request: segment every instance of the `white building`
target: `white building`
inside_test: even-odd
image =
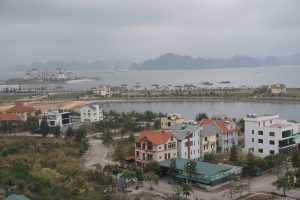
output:
[[[200,129],[201,129],[199,125],[188,124],[184,124],[180,125],[176,124],[172,126],[171,131],[171,132],[176,138],[178,142],[178,158],[193,159],[200,158]]]
[[[81,122],[98,122],[102,120],[103,120],[103,109],[99,107],[101,106],[99,105],[86,105],[82,107],[80,111],[81,115]]]
[[[20,90],[20,86],[18,85],[0,85],[0,91],[1,93],[16,92]]]
[[[266,114],[262,115],[257,115],[248,114],[246,118],[244,118],[245,122],[245,150],[254,152],[255,154],[263,157],[271,154],[275,154],[284,149],[292,147],[296,147],[300,143],[299,132],[299,123],[289,122],[287,120],[279,119],[279,115],[270,115]]]
[[[60,109],[56,108],[57,109],[52,109],[48,112],[46,112],[43,114],[39,116],[39,122],[40,124],[45,115],[47,121],[49,125],[49,127],[54,127],[58,126],[60,127],[69,126],[71,123],[70,117],[70,113],[68,110],[64,109]]]

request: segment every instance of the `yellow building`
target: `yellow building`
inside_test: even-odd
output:
[[[206,124],[208,125],[203,125],[201,130],[200,131],[200,157],[203,158],[205,154],[214,153],[216,153],[217,149],[217,136],[220,130],[211,124]]]
[[[161,161],[170,159],[175,158],[177,158],[177,139],[172,135],[174,134],[167,132],[163,132],[145,131],[141,132],[135,145],[135,158],[137,165],[142,167],[147,163],[154,161],[160,162]]]
[[[178,124],[183,124],[184,122],[184,120],[181,114],[175,113],[171,114],[168,114],[167,117],[162,117],[161,120],[161,128],[164,129],[171,129],[172,126]]]

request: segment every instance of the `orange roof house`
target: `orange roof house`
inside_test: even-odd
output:
[[[135,156],[137,164],[137,165],[142,167],[147,163],[152,161],[156,161],[158,162],[174,158],[177,158],[177,141],[176,137],[174,137],[172,133],[168,132],[146,131],[142,131],[139,135],[135,145]]]
[[[22,103],[24,102],[17,102],[16,101],[15,106],[12,107],[5,112],[10,113],[18,115],[19,117],[22,121],[26,121],[29,115],[33,114],[36,110],[35,108],[28,106],[26,106]]]
[[[216,125],[218,129],[219,127],[220,132],[225,134],[229,132],[235,131],[239,131],[240,130],[238,126],[236,124],[232,119],[222,119],[218,120],[208,119],[202,119],[200,122],[200,126],[206,125],[209,124],[215,123],[215,125]],[[226,126],[226,123],[234,123],[235,126]]]

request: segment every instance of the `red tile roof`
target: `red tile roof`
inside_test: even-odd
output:
[[[133,160],[135,160],[135,156],[131,156],[133,155],[124,157],[124,160],[128,161]]]
[[[20,119],[17,115],[8,113],[4,114],[0,114],[0,121],[19,121]]]
[[[23,103],[21,102],[17,102],[16,101],[15,106],[12,107],[5,112],[10,113],[15,113],[30,112],[35,112],[36,110],[35,108],[28,106],[23,105]]]
[[[148,139],[152,144],[157,145],[166,143],[171,136],[173,136],[172,133],[168,132],[163,132],[165,133],[160,132],[148,131],[145,131],[141,132],[138,138],[139,140]]]
[[[103,84],[98,86],[100,87],[98,88],[111,88],[111,85],[107,85]]]
[[[236,124],[232,119],[223,119],[219,120],[207,119],[202,119],[200,122],[200,124],[201,126],[213,123],[215,123],[219,129],[222,133],[226,133],[234,131],[238,131],[239,129],[239,128]],[[232,129],[228,129],[225,124],[227,122],[233,122],[235,124],[235,128]]]

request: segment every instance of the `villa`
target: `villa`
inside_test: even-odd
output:
[[[16,115],[21,119],[19,120],[25,121],[27,120],[29,116],[31,116],[35,114],[36,110],[35,108],[29,106],[25,106],[22,102],[17,102],[16,101],[15,106],[11,107],[10,109],[6,110],[6,113],[11,113]]]
[[[278,83],[270,86],[271,92],[273,94],[286,94],[287,92],[287,87],[283,84]]]
[[[103,120],[103,109],[99,107],[101,106],[96,104],[94,105],[86,105],[81,108],[80,111],[81,122],[98,122],[102,120]]]
[[[39,118],[39,123],[41,123],[42,119],[45,117],[48,123],[49,127],[63,127],[71,125],[70,114],[69,110],[56,108],[57,109],[52,109],[48,112],[46,112],[40,115]]]
[[[205,154],[216,153],[217,149],[217,136],[219,133],[219,129],[213,124],[206,124],[201,127],[200,136],[200,145],[201,143],[200,152],[200,157],[203,158]]]
[[[111,85],[103,84],[101,85],[99,85],[98,88],[93,89],[93,94],[99,95],[103,97],[110,97],[111,95],[111,87],[112,87]]]
[[[178,142],[178,157],[181,158],[191,159],[195,159],[200,157],[200,127],[199,125],[189,124],[183,124],[181,125],[177,124],[173,126],[172,127],[171,132],[177,140]]]
[[[177,158],[177,141],[176,137],[174,137],[172,133],[168,132],[167,132],[142,131],[139,135],[137,140],[135,144],[135,159],[138,166],[142,167],[146,164],[152,161],[156,161],[159,162],[164,160],[168,160],[173,158]]]
[[[232,146],[234,145],[238,145],[239,143],[239,135],[238,137],[239,128],[235,122],[231,119],[225,118],[227,119],[219,119],[215,120],[211,119],[202,119],[200,122],[200,126],[202,126],[210,124],[215,127],[219,130],[217,136],[216,134],[217,141],[217,145],[218,151],[223,152],[221,153],[228,152],[229,152]]]

